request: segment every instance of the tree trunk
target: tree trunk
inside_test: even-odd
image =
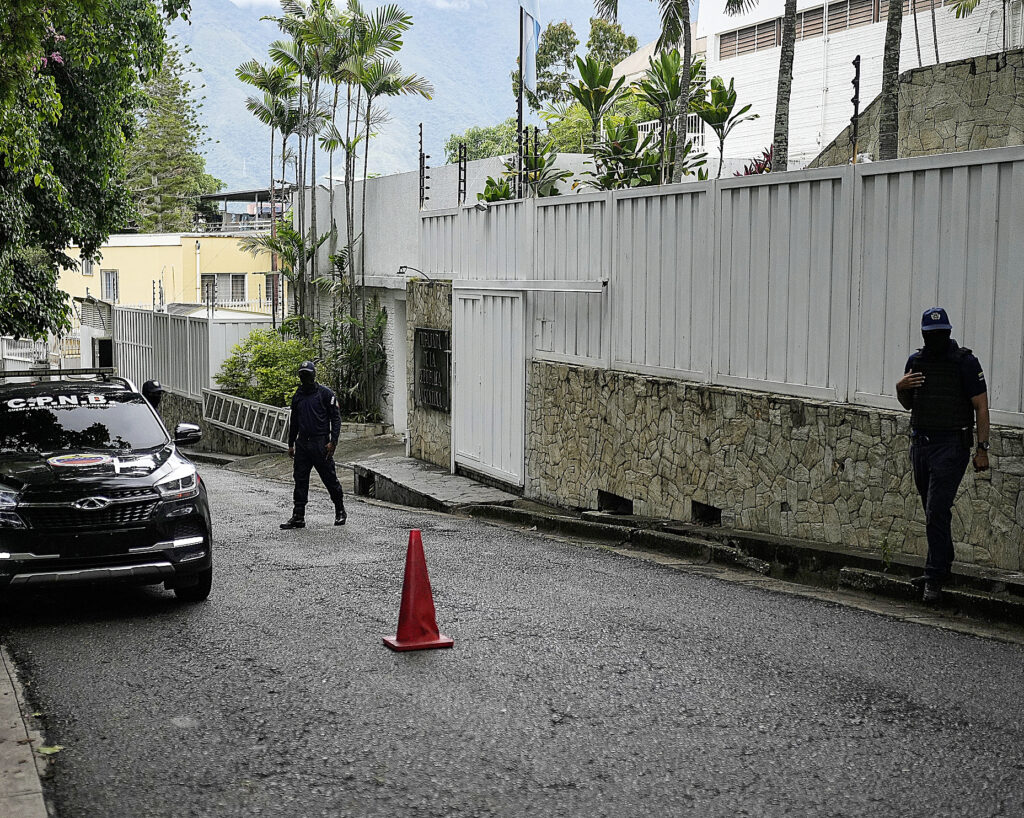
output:
[[[929,0],[931,21],[932,25],[934,47],[935,51],[935,58],[936,64],[940,64],[939,50],[937,38],[937,27],[934,0]]]
[[[773,140],[773,170],[786,171],[788,166],[788,146],[789,114],[793,74],[793,66],[795,53],[797,5],[796,0],[786,0],[782,26],[782,37]]]
[[[684,165],[684,148],[688,135],[688,119],[690,95],[690,76],[692,61],[691,29],[688,4],[684,3],[682,7],[683,15],[683,63],[681,67],[682,81],[681,85],[682,91],[677,102],[676,119],[676,149],[672,177],[672,182],[678,182],[682,180]]]
[[[346,125],[344,150],[345,156],[344,185],[345,207],[346,245],[346,269],[345,274],[348,278],[349,286],[349,316],[354,315],[354,290],[351,279],[352,271],[352,260],[354,236],[354,225],[351,212],[352,160],[351,128],[352,124],[352,90],[350,84],[347,88],[346,113]],[[355,328],[350,328],[350,336],[354,337]]]
[[[883,61],[879,127],[879,160],[897,159],[899,140],[898,124],[899,120],[899,67],[903,16],[901,0],[893,0],[889,5],[887,16]]]
[[[318,237],[317,200],[317,131],[311,128],[310,135],[308,139],[311,144],[311,186],[310,215],[310,268],[307,285],[308,289],[307,302],[314,317],[318,317],[319,313],[314,282],[317,277],[318,266],[318,254],[317,241]],[[319,78],[312,88],[313,96],[310,103],[310,109],[311,115],[316,108],[319,97]],[[311,117],[311,127],[313,121]]]
[[[364,386],[364,411],[370,413],[373,394],[373,388],[372,379],[369,372],[368,353],[368,339],[366,317],[365,269],[366,251],[366,202],[368,167],[368,150],[370,138],[372,98],[368,96],[366,102],[366,137],[364,147],[364,171],[362,185],[362,193],[360,231],[361,235],[360,248],[360,301],[362,336],[362,378]]]
[[[719,138],[720,162],[716,176],[716,180],[721,177],[722,171],[724,164],[724,148],[725,140],[724,136]]]
[[[919,65],[920,68],[923,64],[919,34],[918,19],[916,5],[917,0],[911,0],[911,7],[913,19],[916,49]]]
[[[275,129],[271,125],[270,164],[270,197],[271,225],[270,234],[272,240],[276,238],[277,233],[276,228],[276,221],[274,209],[275,197],[274,162],[275,156],[274,152],[275,136]],[[271,253],[271,270],[272,274],[278,270],[277,253]]]
[[[666,184],[666,178],[668,155],[668,125],[669,119],[666,105],[661,108],[660,113],[660,142],[661,152],[659,166],[659,184]]]

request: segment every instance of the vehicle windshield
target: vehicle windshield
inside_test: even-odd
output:
[[[125,451],[156,448],[169,442],[167,436],[150,407],[140,395],[131,393],[95,393],[91,394],[55,395],[38,394],[22,397],[0,397],[0,450],[35,453],[90,450]]]

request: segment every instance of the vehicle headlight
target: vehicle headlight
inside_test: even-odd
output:
[[[197,496],[199,492],[198,476],[195,470],[190,468],[186,471],[178,471],[170,479],[157,483],[156,488],[164,500],[182,500]]]
[[[7,510],[16,507],[18,500],[18,492],[0,486],[0,510]]]

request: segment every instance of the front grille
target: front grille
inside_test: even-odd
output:
[[[98,493],[112,500],[117,499],[142,498],[151,498],[155,499],[159,496],[152,488],[131,488],[125,489],[100,490]]]
[[[94,510],[81,510],[70,507],[31,507],[18,509],[20,513],[31,529],[83,529],[116,527],[148,521],[157,505],[156,499],[142,502],[112,505],[104,509]]]

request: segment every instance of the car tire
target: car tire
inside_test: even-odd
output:
[[[179,586],[174,588],[174,592],[177,599],[182,602],[191,603],[198,603],[206,600],[211,592],[213,572],[212,567],[207,569],[198,575],[197,581],[186,586]]]

